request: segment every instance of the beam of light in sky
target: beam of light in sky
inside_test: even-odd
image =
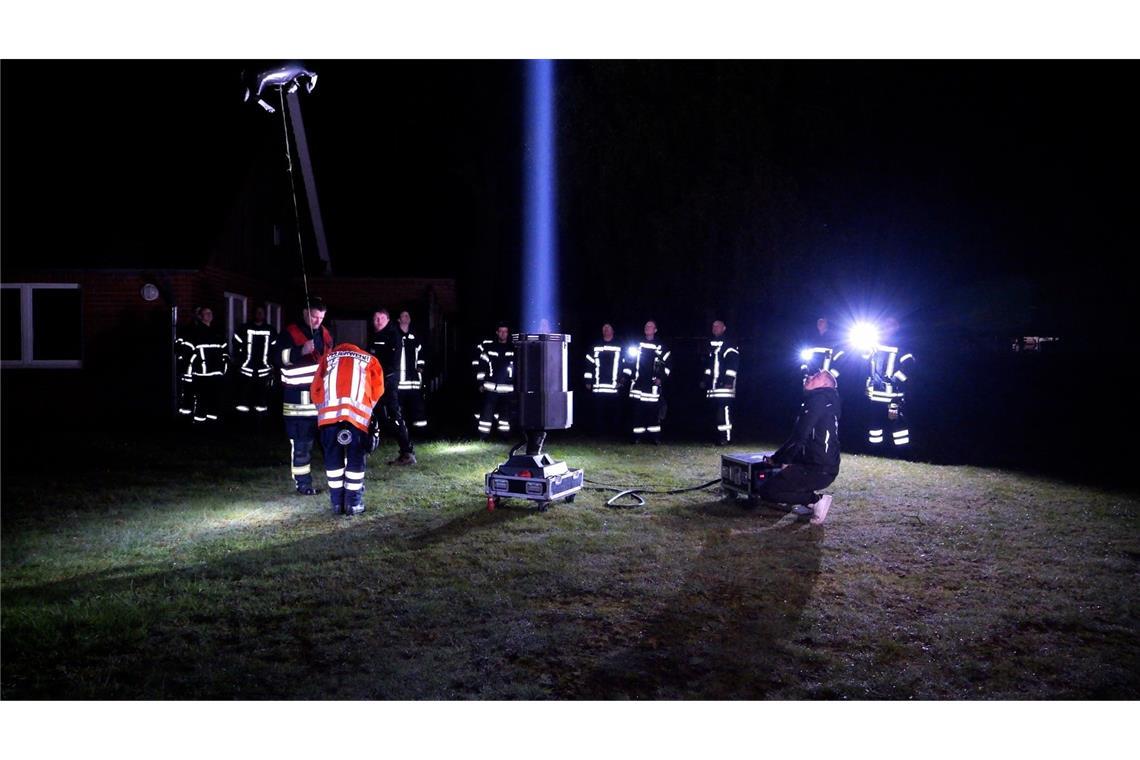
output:
[[[554,62],[547,60],[527,61],[525,70],[526,90],[524,163],[524,253],[522,261],[522,327],[523,331],[538,332],[543,319],[549,320],[548,332],[556,331],[558,305],[555,282],[558,260],[556,217],[557,200],[556,185],[557,178],[554,137],[555,120],[554,109]]]

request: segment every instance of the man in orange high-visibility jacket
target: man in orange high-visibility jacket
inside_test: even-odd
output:
[[[382,368],[375,357],[350,343],[341,343],[322,358],[311,386],[311,397],[318,410],[318,425],[323,449],[332,510],[333,514],[355,515],[364,512],[363,496],[367,437],[373,409],[385,390]]]

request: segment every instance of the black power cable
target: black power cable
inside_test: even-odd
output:
[[[701,490],[720,483],[722,479],[718,478],[699,485],[676,489],[664,490],[654,490],[650,487],[644,486],[621,486],[584,479],[584,482],[591,484],[588,490],[607,491],[616,491],[617,493],[606,502],[606,506],[617,507],[638,507],[647,505],[647,501],[641,494],[664,495],[669,495]],[[618,500],[627,497],[637,500],[632,504],[617,504]]]

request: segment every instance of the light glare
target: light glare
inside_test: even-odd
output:
[[[878,345],[879,339],[879,331],[875,325],[865,322],[858,322],[850,329],[849,338],[851,344],[861,351],[865,352],[873,350]]]

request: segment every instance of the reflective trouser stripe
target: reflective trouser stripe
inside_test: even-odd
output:
[[[345,468],[342,467],[338,469],[332,470],[326,470],[326,476],[331,479],[336,478],[342,477],[345,473]]]
[[[358,491],[363,489],[365,472],[361,472],[345,471],[345,484],[344,486],[347,491]]]
[[[634,427],[632,432],[636,435],[637,434],[642,434],[646,432],[647,428],[643,427]]]
[[[311,464],[308,462],[302,465],[296,464],[296,449],[295,440],[290,437],[290,450],[291,473],[294,478],[306,477],[311,474]]]
[[[341,479],[332,480],[334,479],[329,479],[327,482],[328,487],[331,489],[338,489],[344,487],[344,481]]]
[[[645,431],[652,433],[656,433],[661,431],[661,425],[655,425],[653,426],[648,426]]]
[[[413,423],[414,428],[415,427],[426,427],[427,423],[426,419],[423,421],[417,421]]]

